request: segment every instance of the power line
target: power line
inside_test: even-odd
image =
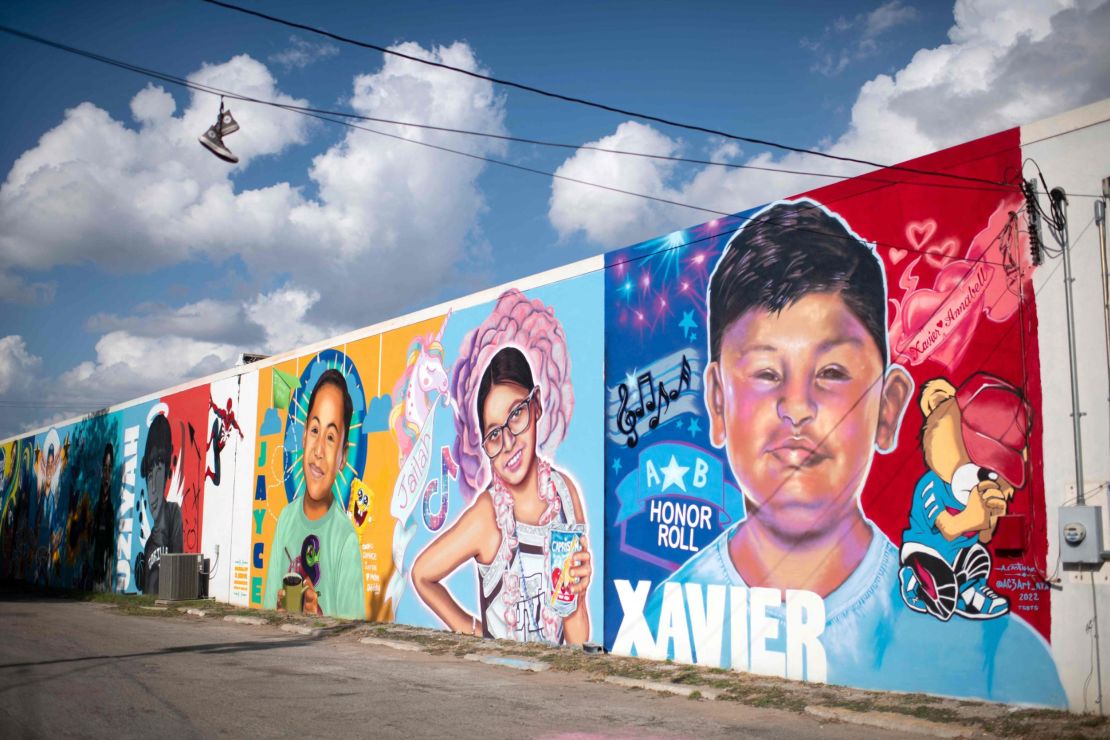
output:
[[[751,220],[736,214],[593,182],[494,158],[463,151],[366,127],[331,117],[331,112],[320,112],[316,109],[260,99],[207,85],[98,54],[6,27],[0,25],[0,30],[18,37],[192,90],[280,109],[413,144],[517,170],[674,206],[699,211],[720,217],[734,217]],[[929,255],[948,257],[944,252],[874,241],[875,246]],[[875,189],[895,184],[914,185],[903,181],[876,180],[865,174],[857,177],[862,181],[879,182]],[[872,190],[866,190],[854,195],[862,195]],[[816,231],[825,236],[835,236]],[[333,115],[352,116],[340,113]]]
[[[209,4],[329,38],[334,40],[387,54],[425,65],[450,71],[504,86],[572,103],[674,127],[757,145],[839,161],[910,173],[972,182],[1006,188],[1015,186],[1008,183],[944,172],[927,170],[899,165],[887,165],[869,160],[844,156],[788,145],[773,141],[740,135],[625,109],[577,97],[554,92],[522,83],[495,77],[444,63],[421,58],[379,45],[340,35],[311,26],[218,0],[201,0]]]
[[[969,184],[918,182],[877,178],[873,172],[856,175],[841,174],[718,161],[631,151],[591,145],[559,142],[386,118],[341,111],[282,103],[272,100],[258,98],[192,81],[167,73],[133,64],[0,25],[0,30],[23,39],[114,66],[197,91],[241,101],[323,116],[331,116],[497,140],[523,144],[570,150],[582,150],[678,163],[814,177],[838,180],[865,178],[871,181],[892,184],[904,184],[926,187],[1011,192],[1014,186],[988,186]]]
[[[259,98],[178,77],[174,75],[116,59],[0,25],[0,30],[17,37],[117,67],[193,90],[223,97],[296,112],[316,114],[316,118],[326,115],[375,123],[382,123],[433,131],[437,131],[558,149],[583,150],[677,163],[713,166],[729,169],[800,175],[833,180],[856,180],[860,179],[893,185],[901,184],[944,189],[1012,192],[1014,185],[1009,186],[922,182],[876,178],[875,172],[852,175],[789,169],[770,166],[717,161],[615,149],[589,144],[578,144],[542,140],[485,131],[476,131],[435,124],[382,118],[378,116],[308,107]],[[1073,196],[1100,199],[1101,195],[1085,193],[1068,193]],[[638,195],[628,191],[622,191],[630,195]]]
[[[762,218],[756,219],[738,214],[725,212],[679,201],[626,190],[616,187],[579,179],[490,157],[483,156],[369,128],[348,122],[305,112],[301,113],[305,115],[382,136],[530,173],[584,185],[620,194],[637,197],[661,203],[695,210],[721,217],[736,218],[744,222],[761,221],[776,223],[773,219]],[[921,249],[906,245],[898,245],[877,241],[868,242],[887,249],[896,249],[926,255],[931,255],[952,258],[946,252],[930,249]],[[838,237],[838,235],[797,226],[792,226],[797,230],[827,236]],[[997,265],[1005,265],[1005,262],[982,259],[977,261]],[[862,195],[870,191],[864,191],[854,195]]]

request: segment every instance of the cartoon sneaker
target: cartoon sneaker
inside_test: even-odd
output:
[[[961,616],[972,619],[990,619],[1002,616],[1009,612],[1009,603],[1007,598],[996,593],[989,586],[985,578],[981,578],[965,583],[960,593],[955,612]]]
[[[908,607],[915,611],[927,613],[927,608],[924,602],[918,595],[918,590],[920,583],[916,577],[911,566],[906,565],[901,568],[899,576],[900,578],[902,598]]]
[[[957,600],[957,586],[955,577],[950,568],[938,558],[913,557],[900,571],[903,599],[911,609],[929,614],[942,621],[948,621],[954,612]]]

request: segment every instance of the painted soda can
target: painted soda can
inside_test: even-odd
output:
[[[577,608],[577,595],[570,590],[574,582],[569,572],[574,565],[574,555],[582,549],[581,538],[585,531],[585,525],[577,524],[552,527],[547,536],[547,544],[546,573],[550,587],[547,605],[552,612],[561,617],[566,617],[574,613]]]

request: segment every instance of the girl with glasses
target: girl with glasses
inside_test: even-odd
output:
[[[542,397],[524,353],[512,346],[499,349],[483,372],[476,397],[476,415],[483,449],[492,480],[457,521],[420,554],[412,566],[412,582],[421,599],[448,627],[456,632],[525,641],[580,644],[589,639],[589,617],[585,594],[593,574],[587,539],[581,536],[581,548],[572,558],[568,574],[571,592],[578,596],[576,610],[564,619],[551,610],[555,585],[545,572],[546,548],[550,530],[586,522],[581,498],[572,480],[537,453],[537,423],[543,414]],[[468,560],[474,560],[478,569],[480,611],[475,616],[459,605],[442,581]]]

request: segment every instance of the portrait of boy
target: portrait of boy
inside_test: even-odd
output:
[[[282,509],[274,533],[268,561],[263,601],[264,607],[282,609],[284,602],[283,576],[294,571],[303,577],[302,612],[361,620],[365,616],[362,568],[357,532],[336,496],[335,487],[337,477],[345,464],[353,407],[346,379],[338,369],[330,368],[321,374],[309,396],[302,440],[302,461],[305,490]]]
[[[892,452],[915,385],[907,371],[889,358],[886,279],[881,258],[841,218],[813,200],[775,202],[746,221],[728,243],[711,276],[707,295],[709,360],[703,376],[710,444],[722,450],[747,503],[747,516],[725,530],[652,591],[643,611],[648,628],[656,638],[655,657],[678,657],[674,644],[692,644],[695,663],[850,685],[1058,705],[1065,700],[1047,645],[1023,620],[1006,617],[988,622],[943,623],[907,608],[900,594],[898,549],[868,517],[859,503],[875,454]],[[695,631],[724,592],[730,601],[723,611],[733,623],[708,642]]]

